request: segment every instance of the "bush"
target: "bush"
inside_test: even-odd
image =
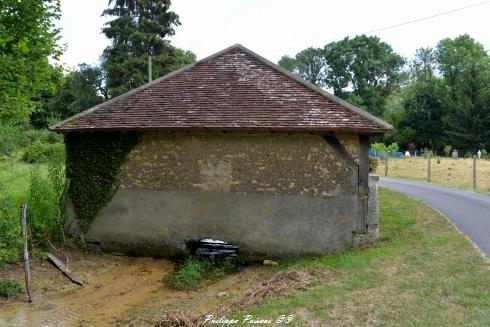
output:
[[[19,283],[15,280],[8,279],[6,280],[0,281],[0,296],[8,299],[9,298],[21,292],[21,287]]]
[[[25,146],[29,142],[27,137],[24,134],[21,128],[5,125],[0,125],[0,155],[10,155],[14,151],[21,146]]]
[[[57,161],[55,162],[63,161],[65,157],[65,147],[63,143],[50,143],[43,141],[36,141],[26,148],[23,153],[22,160],[28,163],[47,163],[51,161]]]
[[[53,132],[46,130],[42,130],[32,129],[24,130],[24,128],[7,125],[0,125],[0,155],[10,155],[12,152],[21,148],[27,147],[37,142],[43,142],[52,144],[59,143],[63,141],[63,137]]]
[[[371,146],[372,149],[378,152],[382,152],[386,151],[386,146],[385,144],[381,142],[376,142],[378,143],[373,143]]]
[[[24,132],[25,136],[29,141],[29,145],[39,141],[48,143],[52,144],[54,143],[58,143],[63,141],[63,136],[45,129],[29,129]]]
[[[376,158],[369,157],[369,172],[372,173],[376,172],[379,165],[379,160]]]
[[[444,151],[447,157],[448,156],[449,158],[449,154],[450,156],[452,150],[452,146],[451,145],[447,145],[445,146],[444,147]]]
[[[396,142],[391,144],[387,147],[386,148],[387,150],[391,152],[397,152],[399,149],[399,147],[397,143]]]

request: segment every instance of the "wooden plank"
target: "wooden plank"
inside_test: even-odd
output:
[[[65,275],[74,283],[79,284],[77,285],[83,286],[83,281],[79,278],[71,273],[68,269],[66,265],[60,260],[57,257],[50,253],[48,253],[48,259]]]
[[[360,211],[360,215],[358,223],[357,233],[366,233],[367,231],[368,200],[369,192],[369,154],[368,156],[369,148],[369,136],[363,135],[359,135],[359,168],[358,172],[359,176],[359,191]]]
[[[28,296],[29,302],[33,301],[32,297],[31,286],[31,272],[30,268],[28,248],[27,235],[27,230],[26,215],[27,205],[25,204],[21,206],[21,212],[20,216],[21,224],[21,229],[23,240],[23,257],[24,261],[25,279],[25,283]]]

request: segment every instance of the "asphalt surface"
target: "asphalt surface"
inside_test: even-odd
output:
[[[457,226],[460,231],[468,236],[482,251],[490,260],[490,196],[468,191],[445,187],[426,183],[396,179],[387,178],[381,177],[378,186],[390,189],[420,200],[443,213],[446,216]]]

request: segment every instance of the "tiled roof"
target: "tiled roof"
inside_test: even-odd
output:
[[[370,134],[379,134],[391,130],[391,126],[383,121],[299,78],[240,45],[235,45],[182,69],[167,75],[74,116],[51,127],[55,131],[64,133],[74,131],[117,130],[215,131],[248,131],[326,132],[331,131]]]

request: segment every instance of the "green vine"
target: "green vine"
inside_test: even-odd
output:
[[[66,161],[66,174],[70,181],[68,193],[73,204],[75,213],[82,230],[87,231],[100,209],[104,207],[112,198],[119,185],[117,181],[121,167],[126,160],[129,153],[139,141],[139,133],[131,132],[126,133],[112,132],[108,133],[100,132],[93,133],[68,133],[65,138],[67,156]]]

